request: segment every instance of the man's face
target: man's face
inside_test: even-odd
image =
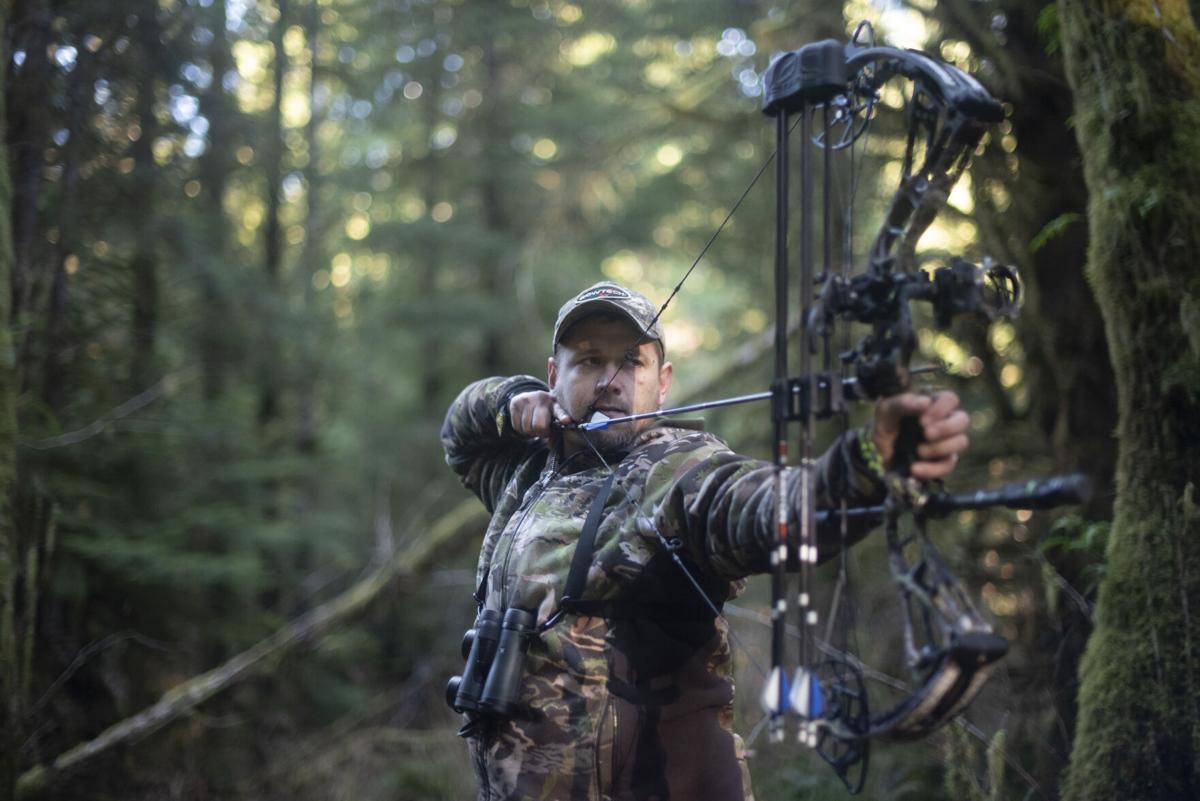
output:
[[[631,322],[620,317],[590,316],[571,326],[560,344],[557,354],[548,361],[548,383],[558,403],[577,422],[587,422],[588,409],[594,401],[597,410],[609,418],[656,410],[664,404],[670,387],[673,369],[670,363],[661,361],[658,343],[652,341],[644,342],[630,354],[629,347],[639,339],[639,332]],[[613,426],[586,434],[594,446],[602,450],[618,450],[628,447],[638,432],[653,420],[645,420]],[[566,443],[571,450],[585,445],[579,432],[568,431]]]

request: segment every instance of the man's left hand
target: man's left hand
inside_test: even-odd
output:
[[[903,418],[917,417],[923,436],[910,470],[911,476],[923,480],[941,479],[952,472],[961,454],[966,451],[969,443],[967,432],[970,422],[969,415],[961,409],[958,396],[953,391],[942,391],[932,395],[905,393],[881,399],[876,404],[872,439],[886,469],[890,466],[895,450],[895,444]]]

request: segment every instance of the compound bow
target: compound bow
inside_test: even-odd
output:
[[[1002,121],[1002,106],[969,74],[920,52],[875,45],[869,24],[862,24],[848,44],[826,39],[777,56],[764,73],[763,112],[776,121],[775,378],[770,391],[620,418],[595,417],[576,427],[584,433],[621,422],[759,400],[771,400],[775,466],[776,538],[772,552],[772,664],[762,696],[772,740],[782,740],[788,715],[799,718],[799,741],[817,750],[853,794],[863,787],[872,739],[910,740],[926,736],[959,714],[975,697],[1008,645],[980,614],[927,535],[926,521],[961,510],[1002,506],[1034,510],[1082,500],[1088,490],[1081,476],[1056,477],[990,491],[950,495],[907,476],[919,439],[915,421],[905,422],[886,480],[887,498],[879,507],[817,511],[810,489],[815,420],[846,414],[848,401],[877,399],[909,390],[916,339],[910,303],[929,302],[936,326],[943,329],[959,314],[981,314],[989,319],[1016,312],[1021,289],[1014,269],[985,260],[981,266],[959,258],[931,272],[915,268],[916,247],[966,168],[988,125]],[[884,711],[870,712],[860,662],[828,646],[826,659],[814,659],[815,628],[819,617],[812,602],[809,573],[818,559],[815,531],[819,524],[846,523],[861,516],[884,524],[891,573],[903,610],[905,656],[917,689]],[[832,153],[850,147],[870,129],[885,84],[897,76],[911,83],[900,184],[870,249],[864,271],[852,277],[831,269],[830,181]],[[800,128],[800,373],[792,376],[788,359],[789,141],[795,127]],[[802,634],[799,666],[789,680],[785,667],[788,572],[801,574],[797,600]],[[812,149],[823,153],[823,267],[814,277]],[[870,332],[833,367],[831,338],[837,319],[869,326]],[[787,470],[790,423],[802,426],[799,473]],[[722,229],[723,223],[656,313],[657,321]],[[799,479],[798,532],[793,532],[788,483]],[[810,364],[821,341],[824,367],[816,372]],[[811,132],[817,109],[823,113],[821,131]],[[731,217],[749,191],[749,186],[725,219]],[[903,518],[912,518],[909,532],[901,532]],[[837,614],[835,601],[830,612],[830,630]]]

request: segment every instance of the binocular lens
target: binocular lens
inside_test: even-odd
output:
[[[456,709],[456,699],[462,683],[462,676],[455,675],[448,680],[445,690],[445,696],[446,702],[452,709]]]
[[[446,691],[447,702],[456,712],[478,711],[482,692],[490,671],[500,638],[500,612],[484,609],[475,620],[475,626],[464,635],[462,646],[466,662],[463,675],[452,677],[447,684]]]
[[[480,706],[487,711],[503,717],[510,717],[517,711],[520,692],[520,682],[524,668],[524,659],[535,631],[536,619],[534,613],[511,607],[506,613],[500,635],[499,645],[480,700]]]
[[[469,658],[470,651],[478,633],[478,629],[474,628],[465,631],[461,645],[461,654],[463,659],[465,660]]]

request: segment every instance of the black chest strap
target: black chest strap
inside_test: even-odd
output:
[[[562,597],[556,609],[545,622],[539,626],[539,631],[545,631],[557,624],[564,614],[574,611],[569,606],[579,601],[586,584],[587,574],[594,554],[596,535],[603,516],[603,511],[616,477],[616,473],[614,469],[609,474],[591,504],[573,554]]]
[[[603,515],[603,511],[617,474],[612,470],[601,487],[591,505],[575,548],[564,588],[562,604],[581,599],[586,584],[587,574],[594,554],[596,537]]]
[[[590,507],[573,554],[562,597],[555,610],[545,622],[539,626],[539,631],[545,631],[553,627],[566,614],[601,617],[609,619],[648,619],[704,622],[713,618],[711,611],[702,604],[676,602],[656,602],[627,599],[615,600],[583,599],[587,576],[594,554],[597,534],[616,474],[614,470],[609,475],[595,497]]]

